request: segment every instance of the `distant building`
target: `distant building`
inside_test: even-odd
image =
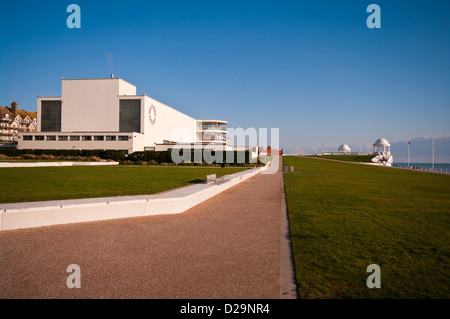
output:
[[[347,144],[343,144],[338,148],[338,152],[328,152],[316,153],[316,155],[321,155],[326,156],[333,155],[331,156],[340,155],[358,155],[356,156],[368,155],[373,156],[371,159],[371,164],[375,165],[392,166],[393,164],[393,157],[390,151],[390,143],[384,138],[377,139],[373,145],[373,152],[351,152],[350,148]]]
[[[227,145],[229,140],[225,138],[227,121],[217,120],[197,120],[146,95],[137,95],[135,86],[123,80],[112,75],[111,78],[93,79],[62,79],[62,96],[54,97],[37,97],[37,131],[33,133],[19,133],[18,149],[67,149],[90,150],[121,150],[128,154],[138,151],[154,151],[171,150],[177,143],[201,148],[232,149]]]
[[[391,166],[393,165],[393,156],[391,155],[390,148],[390,143],[384,138],[378,138],[373,145],[373,154],[376,155],[376,156],[370,160],[378,165]]]
[[[385,156],[389,156],[390,154],[390,143],[384,138],[378,138],[373,145],[373,153],[376,154],[381,154]]]
[[[350,147],[346,144],[343,144],[339,147],[338,152],[348,153],[352,152],[351,151]]]
[[[18,105],[14,100],[12,104],[11,102],[11,107],[4,107],[0,106],[0,113],[1,117],[0,122],[0,142],[14,142],[18,141],[19,133],[28,132],[36,132],[37,128],[37,113],[18,109]]]

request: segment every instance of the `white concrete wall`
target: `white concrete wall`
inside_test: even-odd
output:
[[[119,131],[119,102],[118,95],[122,94],[136,94],[135,87],[121,79],[90,79],[76,80],[62,79],[62,98],[61,131],[65,132],[86,131],[98,132],[105,131]]]
[[[144,96],[144,114],[143,118],[145,138],[145,146],[153,147],[155,143],[163,143],[163,140],[168,140],[172,139],[178,142],[192,143],[196,141],[196,121],[195,119],[176,110],[162,103],[147,96]],[[149,115],[151,105],[154,105],[156,110],[156,120],[153,126],[150,122]],[[182,133],[184,132],[187,134],[176,134],[176,132]]]
[[[55,225],[70,223],[84,222],[129,217],[144,216],[147,201],[144,199],[131,200],[119,202],[108,202],[86,203],[59,205],[49,202],[47,206],[41,206],[13,209],[2,210],[2,225],[1,230],[7,230]]]
[[[133,149],[129,150],[129,154],[139,151],[144,151],[145,143],[145,136],[144,134],[134,133],[133,134],[129,134],[133,136],[132,144],[132,148]]]
[[[133,85],[129,83],[124,80],[120,79],[118,79],[119,86],[119,90],[118,95],[136,95],[136,86]]]

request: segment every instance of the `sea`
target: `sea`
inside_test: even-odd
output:
[[[450,163],[435,163],[434,166],[434,170],[437,172],[449,172],[450,174]],[[410,167],[423,170],[432,171],[432,163],[410,163]],[[393,166],[396,167],[407,168],[409,164],[405,163],[395,163],[394,161]]]

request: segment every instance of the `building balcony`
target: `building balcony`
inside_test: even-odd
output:
[[[197,131],[208,131],[225,132],[226,134],[226,130],[221,126],[229,123],[227,121],[217,120],[197,120]]]
[[[200,133],[211,133],[227,134],[228,132],[222,128],[215,129],[207,128],[208,129],[205,128],[201,129],[197,129],[197,132]]]
[[[198,138],[197,142],[201,142],[203,144],[211,144],[209,143],[218,144],[226,144],[230,142],[230,140],[220,136],[216,137],[206,137]]]

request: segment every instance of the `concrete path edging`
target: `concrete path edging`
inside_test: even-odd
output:
[[[297,299],[297,288],[295,272],[295,266],[293,254],[290,230],[289,217],[287,207],[284,179],[284,175],[282,175],[283,181],[283,186],[281,204],[281,273],[281,299]]]
[[[111,166],[118,165],[120,162],[80,162],[74,161],[76,162],[66,161],[59,161],[57,162],[0,162],[0,168],[27,167],[56,167],[79,166]]]
[[[154,215],[182,213],[204,201],[260,173],[268,168],[269,164],[261,168],[255,168],[217,178],[216,182],[208,184],[204,183],[179,188],[158,194],[79,199],[20,203],[0,204],[0,231],[56,225],[113,219]]]

